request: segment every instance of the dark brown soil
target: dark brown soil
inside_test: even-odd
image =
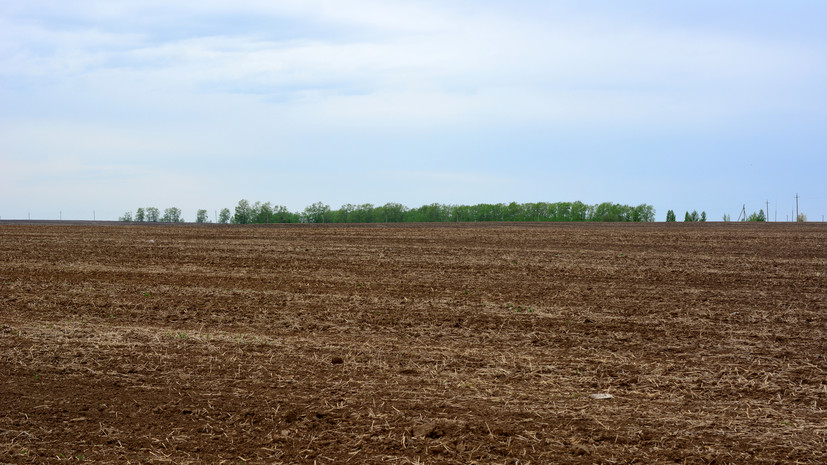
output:
[[[624,224],[329,226],[260,227],[27,224],[0,224],[0,462],[17,463],[293,463],[494,464],[605,463],[827,463],[827,227],[819,224],[730,224]]]

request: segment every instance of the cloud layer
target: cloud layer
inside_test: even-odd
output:
[[[754,166],[768,147],[794,138],[800,151],[790,155],[809,168],[820,168],[825,139],[816,128],[825,115],[825,36],[808,22],[826,9],[818,3],[757,5],[746,20],[710,1],[682,10],[657,2],[634,2],[624,10],[607,3],[587,8],[579,2],[523,2],[253,1],[89,2],[9,1],[0,6],[0,160],[16,180],[0,188],[0,216],[21,216],[22,208],[46,210],[52,200],[37,196],[43,183],[82,193],[63,209],[100,204],[111,216],[148,202],[166,202],[190,209],[230,206],[240,197],[275,201],[296,209],[320,199],[330,203],[403,201],[408,203],[562,200],[645,202],[676,209],[684,194],[705,203],[714,199],[696,185],[680,189],[676,169],[688,168],[694,178],[716,176],[702,167],[727,156],[726,170],[751,162],[758,177],[772,178],[771,159]],[[785,185],[770,193],[749,182],[724,192],[726,205],[709,205],[706,209],[726,208],[755,196],[790,195],[786,190],[810,188],[809,196],[825,195],[803,175],[804,186]],[[618,174],[582,167],[618,169],[621,178],[644,172],[653,187],[658,178],[676,178],[659,189],[644,190],[616,180]]]

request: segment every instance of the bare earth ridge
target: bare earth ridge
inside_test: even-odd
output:
[[[279,463],[504,464],[591,463],[827,463],[827,226],[820,224],[546,224],[312,226],[0,224],[0,463]]]

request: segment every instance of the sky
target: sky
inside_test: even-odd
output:
[[[767,208],[769,219],[788,220],[799,194],[799,208],[812,222],[827,214],[827,32],[827,2],[820,0],[627,0],[441,0],[437,1],[357,0],[118,0],[5,0],[0,3],[0,219],[114,219],[139,207],[180,208],[185,219],[193,222],[197,210],[233,209],[240,199],[284,205],[296,212],[318,201],[331,205],[398,202],[405,205],[575,201],[654,205],[659,222],[670,208],[682,219],[685,211],[706,211],[710,221]]]

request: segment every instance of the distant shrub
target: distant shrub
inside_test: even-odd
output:
[[[761,208],[758,213],[752,212],[754,213],[750,214],[747,220],[751,222],[765,222],[766,218],[765,214]]]

